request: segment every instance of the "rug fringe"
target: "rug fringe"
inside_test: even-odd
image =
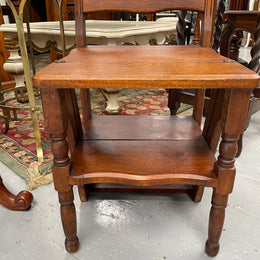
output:
[[[37,166],[36,167],[30,168],[28,170],[28,183],[26,188],[29,190],[32,190],[39,187],[40,185],[47,184],[51,183],[53,181],[53,177],[52,174],[46,173],[45,175],[41,175]]]

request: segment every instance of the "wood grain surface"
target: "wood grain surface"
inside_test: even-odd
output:
[[[79,48],[72,51],[68,56],[63,59],[63,63],[53,63],[36,73],[34,80],[34,86],[42,88],[73,88],[76,86],[79,88],[232,88],[255,88],[259,82],[259,76],[238,63],[219,55],[209,48],[181,46],[90,46],[86,48]]]
[[[154,140],[158,139],[163,140],[190,140],[198,138],[201,134],[201,130],[198,124],[193,119],[191,116],[180,116],[176,117],[170,116],[107,116],[93,116],[92,119],[86,122],[86,126],[84,139],[99,140]]]
[[[118,183],[132,185],[143,186],[169,184],[184,184],[211,186],[216,186],[218,182],[215,175],[214,170],[215,157],[202,136],[200,128],[197,122],[191,117],[179,117],[171,116],[167,117],[153,116],[97,116],[91,118],[87,123],[85,139],[79,143],[72,154],[71,158],[73,166],[72,173],[69,178],[69,183],[80,185],[90,183]]]
[[[97,1],[87,0],[83,0],[83,12],[109,11],[125,11],[138,13],[142,10],[143,13],[152,13],[160,11],[169,10],[176,10],[183,9],[200,11],[204,11],[205,0],[174,0],[176,1],[168,0],[145,0],[141,1],[135,0],[127,0],[129,1],[121,0],[107,0]]]
[[[196,185],[213,186],[217,186],[218,181],[215,175],[213,168],[215,160],[214,156],[202,138],[192,141],[146,141],[140,140],[136,141],[130,140],[107,141],[99,140],[81,142],[72,155],[72,163],[74,166],[69,179],[69,184],[106,183],[117,183],[141,186],[146,186],[163,184],[180,183]]]

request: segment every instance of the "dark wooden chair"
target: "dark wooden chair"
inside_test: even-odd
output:
[[[40,88],[47,131],[52,141],[54,186],[58,193],[61,207],[61,217],[66,238],[65,245],[68,252],[76,252],[79,245],[76,229],[76,213],[72,185],[78,185],[81,200],[87,200],[88,184],[116,184],[135,186],[141,188],[162,185],[182,184],[213,188],[212,205],[210,214],[208,239],[206,245],[207,254],[214,257],[219,251],[219,240],[223,225],[228,196],[232,191],[235,173],[234,158],[239,136],[243,131],[251,89],[259,84],[259,76],[236,62],[217,54],[210,46],[216,2],[200,0],[175,1],[163,0],[127,1],[109,0],[105,1],[77,0],[75,4],[76,24],[76,48],[66,57],[49,65],[36,73],[33,84]],[[202,14],[200,46],[86,46],[85,23],[85,14],[98,11],[121,11],[150,13],[175,9],[194,10]],[[206,117],[205,127],[202,132],[200,128],[201,113],[194,113],[192,117],[162,116],[91,116],[91,110],[89,88],[140,88],[155,89],[159,88],[198,89],[203,93],[207,89],[222,89],[225,94],[224,105],[220,108],[212,101],[213,110],[222,109],[221,125],[222,139],[219,152],[220,154],[216,160],[211,145],[216,127],[211,127],[212,118]],[[83,128],[81,122],[74,88],[80,88],[85,102],[82,108],[83,114]],[[240,105],[236,106],[237,101]]]
[[[251,54],[252,60],[248,63],[244,64],[249,68],[254,71],[258,73],[259,71],[260,45],[260,11],[244,11],[231,11],[224,13],[227,17],[227,21],[225,26],[223,30],[220,48],[221,48],[221,54],[227,57],[232,57],[239,61],[239,45],[236,51],[237,55],[234,55],[231,51],[232,38],[235,33],[242,31],[246,31],[252,33],[254,36],[254,45],[251,50]],[[252,115],[259,111],[260,111],[260,87],[253,89],[250,101],[245,129],[247,129]],[[237,154],[237,158],[239,156],[242,150],[242,146],[243,134],[241,134],[239,141],[239,145]]]

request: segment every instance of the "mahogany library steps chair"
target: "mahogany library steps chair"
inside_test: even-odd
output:
[[[107,0],[103,1],[83,0],[75,0],[76,26],[76,48],[66,57],[49,65],[38,72],[34,78],[34,86],[41,88],[41,93],[46,126],[52,142],[54,186],[58,193],[61,210],[61,216],[65,237],[65,245],[68,252],[76,252],[80,244],[77,236],[76,213],[72,185],[78,185],[81,200],[87,200],[88,184],[99,184],[128,185],[142,188],[162,185],[194,185],[200,187],[213,187],[212,206],[210,211],[208,239],[206,243],[206,253],[211,256],[218,254],[220,237],[223,226],[225,211],[229,195],[232,191],[235,174],[234,158],[236,151],[238,138],[244,128],[251,89],[259,84],[259,75],[232,60],[221,56],[209,48],[212,36],[213,20],[217,2],[213,0],[147,0],[139,1]],[[89,88],[135,88],[158,89],[156,88],[198,89],[203,92],[207,89],[222,89],[225,93],[225,100],[222,108],[221,126],[222,138],[217,160],[210,145],[216,129],[209,124],[211,120],[207,116],[204,130],[199,129],[200,116],[195,113],[189,117],[167,116],[91,116]],[[200,46],[86,46],[85,23],[85,15],[92,12],[103,11],[122,11],[140,13],[154,13],[161,10],[195,10],[202,14]],[[83,128],[81,122],[74,88],[80,88],[85,101],[83,108]]]

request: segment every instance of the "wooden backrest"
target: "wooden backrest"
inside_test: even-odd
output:
[[[87,0],[83,0],[83,12],[109,11],[122,11],[135,12],[139,13],[140,11],[144,13],[152,13],[160,11],[170,10],[177,9],[187,9],[188,7],[192,7],[192,9],[203,12],[205,3],[204,0],[103,0],[99,1]]]
[[[124,12],[147,13],[152,13],[169,10],[188,10],[197,11],[202,13],[202,20],[200,45],[209,47],[211,42],[214,19],[216,7],[216,0],[75,0],[76,32],[76,47],[86,47],[85,18],[84,14],[89,13],[101,11],[120,11]]]

